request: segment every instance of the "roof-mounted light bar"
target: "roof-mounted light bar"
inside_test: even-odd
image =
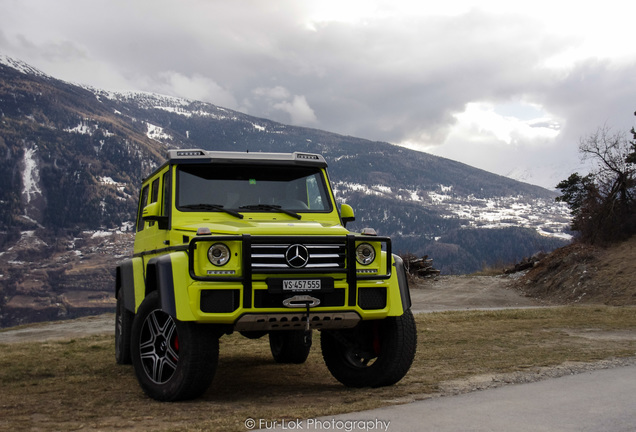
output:
[[[264,163],[279,162],[284,164],[288,163],[306,165],[304,164],[326,167],[327,164],[323,156],[318,154],[296,152],[292,153],[245,152],[217,151],[208,151],[200,149],[173,149],[167,151],[167,159],[179,163],[199,163],[206,159],[211,162],[224,163],[238,163],[242,162],[257,163]]]
[[[320,156],[315,154],[314,154],[294,153],[296,157],[296,159],[313,160],[317,160],[316,161],[320,160]]]
[[[177,150],[176,153],[177,157],[185,157],[200,156],[204,156],[206,153],[202,150]]]

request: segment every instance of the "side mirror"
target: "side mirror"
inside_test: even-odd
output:
[[[341,204],[340,215],[343,222],[343,224],[346,228],[347,223],[355,221],[354,211],[353,210],[351,206],[347,204]]]
[[[142,217],[146,220],[156,220],[158,219],[156,218],[161,216],[160,211],[161,213],[161,209],[158,202],[154,202],[149,204],[143,208]]]
[[[159,202],[154,202],[144,207],[142,213],[142,218],[146,221],[157,221],[159,229],[168,229],[168,216],[161,215],[161,208]]]

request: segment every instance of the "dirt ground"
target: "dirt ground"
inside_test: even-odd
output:
[[[512,286],[522,274],[491,276],[439,276],[433,279],[420,279],[415,283],[411,283],[411,296],[413,304],[412,309],[415,313],[454,310],[518,308],[543,306],[539,300],[525,296]]]
[[[611,305],[615,306],[636,305],[636,244],[636,236],[626,241],[606,247],[592,246],[579,243],[575,243],[556,250],[541,261],[518,281],[515,287],[529,297],[536,298],[555,304],[574,304],[579,303]]]
[[[423,279],[411,284],[412,310],[416,313],[452,310],[515,308],[541,306],[538,301],[524,296],[510,286],[517,279],[513,276],[441,276],[433,279]],[[22,327],[5,329],[0,332],[0,343],[35,342],[50,340],[66,340],[96,334],[103,334],[114,333],[114,313],[105,314],[64,321],[34,324]]]
[[[501,276],[443,276],[432,279],[423,279],[411,284],[412,310],[417,313],[423,313],[455,310],[521,308],[541,307],[547,304],[527,296],[516,288],[524,274]],[[525,383],[595,370],[636,364],[636,357],[610,359],[589,363],[569,362],[556,366],[535,368],[508,373],[492,373],[461,378],[440,382],[435,394],[417,397],[433,397],[454,395],[512,384]],[[0,330],[0,344],[6,344],[24,342],[43,342],[51,340],[69,340],[95,334],[113,334],[115,318],[114,314],[110,313],[71,320],[36,324],[15,328]],[[584,337],[632,341],[636,339],[636,331],[621,331],[609,332],[591,328],[582,330],[575,335]],[[146,416],[135,421],[135,426],[126,430],[148,430],[157,428],[157,424],[153,417]],[[412,395],[404,398],[393,399],[393,403],[406,403],[414,400]]]

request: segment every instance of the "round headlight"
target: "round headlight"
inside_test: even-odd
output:
[[[356,258],[357,262],[363,265],[369,265],[374,261],[375,257],[375,249],[370,244],[366,243],[361,243],[356,249]]]
[[[220,243],[216,243],[209,248],[208,253],[208,258],[211,263],[216,266],[223,266],[229,261],[231,256],[229,248],[224,244]]]

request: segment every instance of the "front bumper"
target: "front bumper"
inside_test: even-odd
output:
[[[390,239],[386,237],[349,235],[345,236],[297,236],[238,236],[200,236],[191,240],[188,251],[188,272],[191,282],[187,290],[193,319],[200,322],[231,324],[236,330],[249,331],[301,328],[306,326],[308,315],[311,328],[339,328],[354,327],[361,319],[380,319],[392,315],[401,315],[404,311],[402,295],[392,258]],[[342,257],[327,267],[300,268],[255,266],[251,264],[256,260],[254,250],[259,251],[261,245],[334,245],[341,249]],[[205,274],[201,267],[202,257],[208,245],[219,242],[233,242],[234,248],[238,244],[237,258],[240,258],[240,269],[233,274]],[[282,292],[273,285],[281,279],[320,279],[327,282],[328,290],[317,292]],[[379,251],[376,266],[364,267],[357,263],[354,257],[356,245],[362,242],[375,244]],[[304,294],[318,300],[309,305],[290,302],[293,297]]]

